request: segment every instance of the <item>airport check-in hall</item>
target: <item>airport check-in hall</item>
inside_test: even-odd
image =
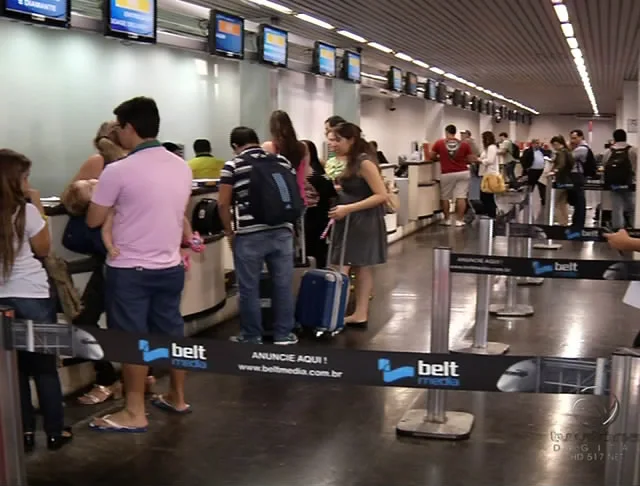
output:
[[[633,0],[425,1],[173,0],[0,0],[0,486],[183,486],[285,486],[640,485],[640,261],[640,209],[636,195],[640,112],[638,5]]]

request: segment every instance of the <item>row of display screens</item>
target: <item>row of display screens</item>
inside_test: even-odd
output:
[[[105,35],[150,43],[156,42],[157,20],[157,9],[156,0],[104,0]],[[1,13],[9,17],[38,22],[53,26],[68,28],[70,24],[71,0],[0,0]],[[244,18],[212,9],[210,18],[209,39],[209,51],[214,54],[237,59],[244,59],[245,22]],[[339,77],[357,83],[361,82],[361,54],[345,50],[340,68],[337,63],[337,48],[327,43],[316,42],[314,51],[312,68],[314,73],[330,77]],[[259,60],[270,65],[281,67],[288,67],[288,32],[276,27],[264,24],[259,27],[258,42]]]
[[[451,98],[452,105],[493,116],[498,115],[511,121],[516,121],[522,123],[532,123],[532,115],[509,109],[505,106],[497,106],[494,101],[484,100],[477,96],[473,96],[461,90],[448,91],[447,87],[444,83],[435,81],[431,79],[427,79],[424,90],[424,97],[429,100],[445,103]],[[388,70],[387,81],[387,88],[391,91],[402,93],[412,96],[418,96],[418,87],[417,74],[408,71],[404,76],[401,69],[393,66]]]

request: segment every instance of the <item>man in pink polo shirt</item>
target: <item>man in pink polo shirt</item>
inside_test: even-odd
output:
[[[161,119],[155,101],[149,98],[139,97],[124,102],[114,110],[118,124],[118,135],[121,145],[130,151],[127,157],[106,167],[99,180],[87,216],[87,222],[90,227],[98,227],[103,224],[110,209],[114,208],[113,245],[120,251],[107,259],[106,276],[106,309],[109,328],[139,334],[159,334],[180,337],[184,336],[184,324],[180,311],[180,303],[184,282],[184,268],[181,262],[180,247],[182,241],[184,214],[191,194],[192,172],[184,161],[168,151],[156,140]],[[122,369],[125,392],[125,407],[122,411],[94,420],[91,425],[94,430],[114,432],[145,432],[148,426],[144,397],[148,366],[124,364]],[[157,396],[151,403],[164,410],[177,413],[187,413],[191,410],[184,400],[185,371],[172,370],[169,394]]]

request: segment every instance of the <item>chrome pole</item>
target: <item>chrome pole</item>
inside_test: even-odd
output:
[[[446,439],[451,440],[468,438],[473,426],[474,418],[472,414],[462,412],[446,410],[446,391],[442,389],[431,389],[427,391],[426,409],[413,409],[406,412],[396,428],[397,434],[419,438]],[[435,248],[434,252],[432,290],[432,310],[430,352],[434,354],[449,354],[449,330],[451,306],[451,273],[450,268],[451,252],[450,248]]]
[[[530,188],[527,194],[527,201],[524,210],[523,219],[523,223],[527,225],[529,229],[529,234],[526,239],[524,257],[531,259],[532,257],[532,251],[533,243],[531,235],[531,232],[534,225],[533,188]],[[544,278],[528,277],[522,277],[518,279],[518,285],[526,286],[535,285],[540,285],[544,282]]]
[[[0,456],[0,486],[27,486],[23,447],[23,437],[20,407],[20,397],[16,354],[13,348],[12,329],[13,311],[0,305]]]
[[[549,176],[547,180],[546,191],[546,205],[547,223],[550,227],[554,225],[555,211],[555,190],[553,187],[555,180],[554,176]],[[548,250],[558,250],[562,248],[562,245],[558,243],[554,243],[552,239],[548,239],[546,243],[538,243],[534,245],[534,248]]]

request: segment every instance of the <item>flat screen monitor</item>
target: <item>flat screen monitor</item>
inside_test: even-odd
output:
[[[391,66],[388,72],[387,79],[387,88],[392,91],[397,92],[403,92],[403,84],[402,69],[392,66]]]
[[[259,35],[259,58],[261,62],[275,66],[282,67],[287,67],[288,61],[288,32],[284,30],[268,25],[264,24],[260,26]]]
[[[313,73],[330,77],[336,77],[336,47],[323,42],[317,41],[314,48]]]
[[[490,100],[488,100],[486,104],[486,109],[485,111],[487,115],[489,115],[493,116],[494,114],[494,102]]]
[[[209,52],[215,54],[231,58],[240,59],[244,59],[244,28],[245,22],[243,18],[217,10],[212,10],[210,15],[209,32]]]
[[[405,94],[412,96],[417,96],[418,92],[417,91],[418,86],[417,75],[411,72],[407,72],[405,79]]]
[[[361,83],[361,55],[357,53],[350,51],[345,50],[343,55],[342,66],[342,77],[346,80],[351,81],[357,83]]]
[[[0,0],[0,12],[4,16],[21,20],[30,21],[34,23],[57,27],[68,28],[70,25],[70,15],[71,9],[70,0]]]
[[[448,92],[447,87],[443,82],[439,82],[437,88],[436,97],[436,101],[442,103],[446,103],[448,98]]]
[[[462,106],[463,102],[463,94],[461,90],[455,89],[453,92],[452,102],[453,106]]]
[[[156,0],[104,0],[104,21],[105,35],[112,37],[121,38],[141,42],[152,43],[156,43],[157,25],[157,7]]]
[[[476,96],[472,96],[470,102],[470,109],[475,112],[476,111],[478,111],[478,99]]]
[[[468,109],[469,107],[469,97],[468,93],[464,92],[462,92],[461,97],[461,102],[460,106],[464,109]]]
[[[436,101],[437,95],[437,82],[431,79],[427,79],[425,86],[425,98],[429,100]]]

